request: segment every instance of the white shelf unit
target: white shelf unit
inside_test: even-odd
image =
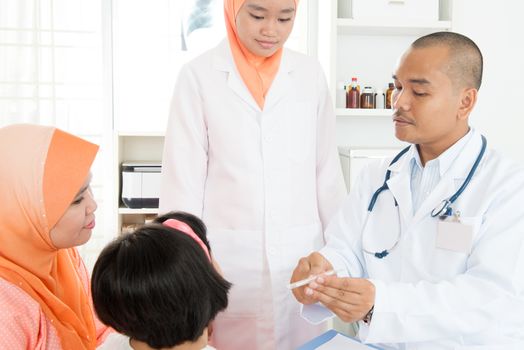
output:
[[[336,108],[336,115],[339,117],[391,117],[393,112],[391,109],[360,109]]]
[[[379,21],[359,20],[344,18],[337,18],[336,22],[338,34],[343,35],[375,35],[382,36],[413,35],[418,36],[426,34],[434,31],[447,30],[451,27],[451,21],[444,20],[442,21],[393,21]]]
[[[162,157],[164,139],[164,135],[160,133],[149,132],[145,133],[135,132],[122,132],[114,134],[115,150],[114,170],[115,178],[116,197],[114,200],[116,227],[118,232],[121,232],[123,225],[144,223],[147,217],[158,213],[158,208],[149,208],[133,209],[125,207],[121,199],[122,184],[121,165],[123,162],[134,161],[161,161]]]
[[[416,38],[432,32],[450,30],[452,26],[453,0],[439,0],[439,20],[423,20],[411,19],[401,20],[338,18],[338,6],[343,1],[347,3],[353,0],[319,1],[318,10],[318,29],[317,48],[318,58],[325,72],[332,97],[336,98],[336,87],[338,82],[350,83],[352,77],[357,77],[361,88],[368,86],[386,91],[398,59]],[[336,112],[337,118],[337,144],[342,147],[357,148],[395,148],[403,145],[394,136],[391,120],[392,110],[384,109],[353,109],[337,108]]]
[[[351,3],[351,0],[322,1],[318,9],[319,16],[318,35],[318,56],[327,76],[332,97],[336,96],[335,88],[340,80],[348,84],[353,76],[357,77],[361,87],[370,86],[386,91],[388,82],[390,82],[396,60],[412,41],[418,37],[432,32],[450,30],[452,26],[452,0],[439,0],[439,19],[434,21],[412,19],[406,20],[385,19],[367,20],[348,18],[337,18],[338,6],[342,1]],[[358,109],[350,111],[346,109],[336,109],[338,117],[383,117],[391,115],[384,110],[372,110]]]

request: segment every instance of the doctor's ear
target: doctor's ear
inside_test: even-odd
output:
[[[477,100],[478,90],[474,88],[468,88],[463,90],[461,94],[461,99],[459,105],[458,114],[458,118],[462,120],[467,119],[467,118],[471,112],[475,105]]]

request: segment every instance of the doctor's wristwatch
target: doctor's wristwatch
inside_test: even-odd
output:
[[[371,321],[373,315],[374,307],[373,305],[372,307],[364,317],[362,320],[364,323],[369,325],[369,324]]]

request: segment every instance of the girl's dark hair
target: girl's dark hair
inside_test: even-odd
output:
[[[187,341],[196,341],[216,315],[228,306],[228,294],[231,284],[219,275],[200,246],[189,236],[178,230],[156,223],[142,226],[133,233],[122,235],[103,249],[94,267],[92,278],[92,291],[94,306],[99,319],[119,332],[132,338],[146,343],[153,348],[173,347]],[[183,221],[191,227],[197,235],[205,237],[205,226],[199,219],[189,214],[182,213],[176,219]]]
[[[195,216],[191,214],[185,212],[177,211],[179,212],[172,211],[157,217],[152,222],[161,224],[169,219],[175,219],[184,222],[190,226],[197,236],[201,239],[208,249],[211,254],[211,248],[209,242],[207,238],[207,229],[205,225],[202,220]]]

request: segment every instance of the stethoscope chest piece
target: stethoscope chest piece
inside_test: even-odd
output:
[[[444,218],[452,215],[452,208],[450,207],[451,203],[448,199],[445,199],[437,206],[431,211],[431,216],[434,217]]]

